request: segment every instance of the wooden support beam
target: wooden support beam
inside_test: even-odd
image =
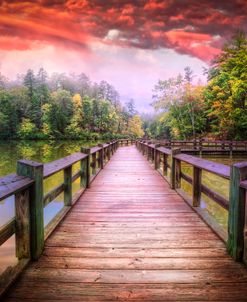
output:
[[[231,166],[230,179],[230,194],[229,207],[228,230],[228,236],[227,249],[230,255],[237,261],[241,261],[244,255],[244,260],[246,263],[247,257],[246,253],[247,245],[247,239],[245,234],[244,229],[246,225],[245,220],[246,220],[245,211],[246,211],[245,206],[245,189],[240,187],[240,182],[247,179],[247,166],[246,162],[241,162],[243,163],[238,163]],[[245,253],[243,252],[245,248]]]
[[[155,146],[154,153],[154,166],[156,170],[159,169],[160,165],[160,152],[156,149],[160,147],[160,144],[156,144]]]
[[[23,258],[30,258],[31,247],[30,240],[30,208],[29,189],[26,189],[17,193],[15,196],[15,229],[16,251],[16,256],[19,260]]]
[[[99,168],[102,169],[104,168],[104,151],[103,144],[99,144],[97,145],[102,148],[101,149],[99,152]]]
[[[96,172],[96,161],[97,163],[96,158],[96,152],[91,155],[92,159],[91,165],[92,169],[92,174],[94,175]]]
[[[175,159],[175,187],[176,189],[180,189],[181,187],[181,161],[177,159]]]
[[[176,187],[176,158],[175,160],[174,155],[179,154],[181,152],[180,149],[172,149],[171,152],[171,164],[170,181],[170,185],[171,189],[175,189]]]
[[[168,172],[168,155],[164,153],[163,156],[163,175],[166,176],[167,176]]]
[[[72,198],[72,166],[70,166],[65,169],[64,170],[64,187],[65,185],[64,194],[64,205],[67,206],[71,206]]]
[[[81,168],[82,172],[81,185],[87,188],[91,187],[90,186],[91,171],[90,164],[90,157],[91,149],[86,147],[82,147],[81,150],[81,152],[88,155],[85,159],[81,161]]]
[[[31,258],[36,261],[40,256],[43,250],[44,244],[44,221],[43,198],[43,164],[32,161],[26,160],[21,160],[17,162],[17,174],[19,175],[28,177],[34,180],[34,184],[30,187],[30,230],[31,252]]]
[[[201,185],[202,175],[202,171],[200,168],[193,166],[193,172],[192,189],[192,203],[194,207],[198,207],[200,206],[201,198]]]

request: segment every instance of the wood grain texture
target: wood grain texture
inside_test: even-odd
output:
[[[216,235],[166,182],[133,145],[119,148],[98,176],[47,240],[44,252],[39,261],[32,263],[23,273],[16,284],[9,291],[6,301],[12,302],[29,301],[174,301],[247,301],[247,272],[244,265],[235,262],[227,255],[224,243]]]

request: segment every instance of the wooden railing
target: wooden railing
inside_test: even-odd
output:
[[[247,152],[247,141],[241,141],[213,140],[215,141],[202,139],[198,140],[199,139],[195,140],[156,140],[151,142],[158,144],[159,144],[165,147],[170,148],[179,148],[183,151],[186,152],[201,152],[206,151],[215,152],[219,151],[232,153],[233,152],[237,151],[241,152]]]
[[[140,152],[153,164],[155,169],[166,179],[172,189],[176,190],[203,219],[226,243],[229,254],[237,261],[243,261],[247,264],[247,162],[243,162],[235,164],[230,167],[222,164],[213,162],[197,157],[181,153],[181,150],[176,148],[170,149],[162,147],[158,144],[154,144],[143,141],[136,141],[136,145]],[[226,230],[218,224],[206,210],[201,207],[202,201],[202,193],[221,207],[228,211],[228,229]],[[228,181],[229,183],[229,197],[227,198],[217,192],[203,183],[202,172],[206,171]],[[191,187],[191,194],[186,193],[181,187],[182,180],[188,183]],[[190,165],[192,168],[192,176],[187,174],[182,171],[182,164]]]
[[[135,140],[133,139],[123,139],[119,140],[119,146],[126,146],[131,145],[135,143]]]
[[[45,240],[78,199],[85,189],[89,187],[91,182],[109,160],[119,145],[126,144],[126,141],[119,140],[96,146],[92,148],[81,148],[81,152],[76,153],[49,163],[43,164],[28,160],[19,160],[17,163],[17,173],[9,175],[0,179],[0,202],[8,197],[14,196],[15,202],[15,217],[7,223],[0,227],[0,246],[8,240],[11,236],[15,234],[16,256],[18,259],[18,264],[14,267],[8,267],[0,277],[0,296],[27,264],[31,260],[37,260],[40,256],[43,250]],[[44,228],[44,208],[57,197],[57,196],[64,192],[64,203],[63,207],[49,223]],[[63,171],[63,182],[44,195],[43,191],[44,180],[61,171]],[[79,178],[80,180],[80,189],[72,196],[72,184]],[[73,174],[72,166],[79,162],[79,169]]]

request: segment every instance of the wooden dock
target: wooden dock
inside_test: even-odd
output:
[[[244,265],[236,262],[227,254],[225,245],[197,214],[168,184],[133,145],[118,148],[110,160],[77,202],[71,209],[45,242],[44,252],[37,262],[31,262],[8,292],[5,301],[11,302],[26,301],[164,301],[247,301],[247,271]]]

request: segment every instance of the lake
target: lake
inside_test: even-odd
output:
[[[50,141],[40,141],[36,142],[32,141],[12,141],[8,142],[0,142],[0,177],[12,173],[16,172],[16,162],[20,159],[28,159],[45,163],[64,157],[75,152],[79,151],[81,146],[93,146],[99,143],[94,141],[89,142],[73,141],[60,141],[56,142]],[[210,188],[228,198],[229,190],[229,181],[221,178],[210,173],[203,171],[202,182]],[[7,266],[16,263],[15,252],[15,239],[13,235],[7,242],[0,247],[0,273]],[[227,224],[228,215],[227,211],[223,209],[204,195],[201,196],[203,200],[202,205],[222,226],[226,228]],[[10,220],[15,215],[14,202],[14,197],[12,196],[0,202],[0,226],[1,226]],[[54,200],[44,210],[45,226],[63,206],[63,193]],[[63,176],[62,172],[59,172],[44,181],[44,192],[48,192],[63,181]],[[235,157],[231,158],[226,156],[222,157],[207,157],[207,159],[229,165],[236,162],[247,160],[247,157]],[[186,173],[191,175],[192,171],[191,166],[183,164],[181,169]],[[190,185],[183,181],[182,182],[182,187],[186,192],[190,193],[191,189]],[[79,187],[79,178],[73,185],[73,191],[76,192]],[[73,165],[73,171],[77,171],[79,164],[77,165]]]

